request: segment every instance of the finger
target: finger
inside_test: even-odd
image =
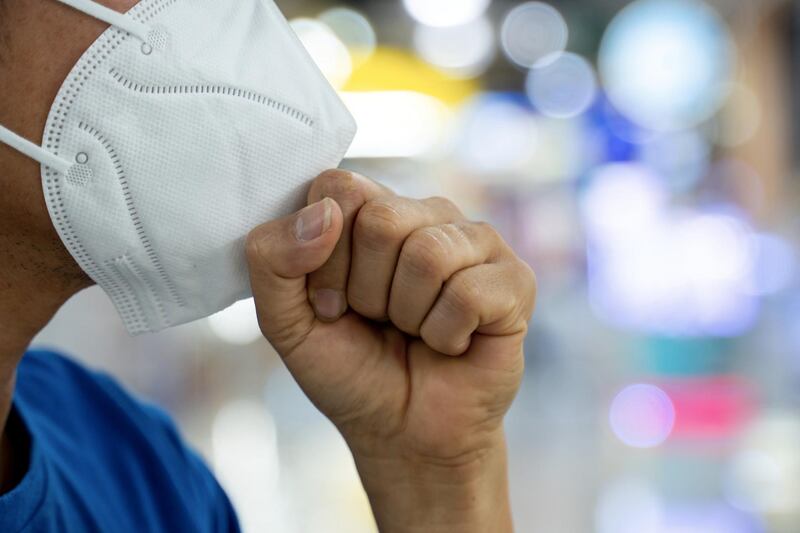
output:
[[[460,270],[493,261],[498,255],[506,250],[506,246],[495,230],[486,223],[461,222],[421,228],[413,233],[404,241],[392,283],[388,310],[389,318],[396,327],[410,335],[419,336],[421,324],[436,301],[445,282]]]
[[[308,287],[309,297],[320,320],[331,321],[338,319],[347,309],[347,282],[350,270],[352,229],[354,221],[359,210],[367,201],[380,195],[393,194],[388,189],[368,179],[353,173],[341,170],[329,170],[313,181],[307,200],[312,203],[328,197],[336,201],[341,208],[343,216],[343,227],[340,239],[327,262],[320,268],[309,276]]]
[[[298,213],[260,226],[251,232],[247,239],[246,249],[252,288],[262,331],[278,352],[285,356],[304,340],[313,327],[315,320],[315,315],[308,301],[306,283],[307,274],[316,270],[327,261],[334,249],[342,230],[342,214],[338,205],[331,199],[326,199],[303,209]]]
[[[415,200],[394,196],[379,198],[366,203],[357,216],[353,233],[353,248],[348,287],[348,301],[351,307],[361,315],[374,320],[388,319],[388,305],[391,286],[401,249],[407,237],[419,228],[449,223],[463,219],[463,215],[450,201],[438,198]]]
[[[519,260],[475,266],[458,272],[446,282],[440,295],[420,328],[420,336],[430,348],[448,355],[461,355],[469,349],[473,333],[495,336],[513,335],[526,329],[535,298],[535,279],[529,267]]]

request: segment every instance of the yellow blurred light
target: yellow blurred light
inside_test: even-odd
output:
[[[379,47],[369,59],[354,71],[342,90],[348,92],[383,91],[407,91],[425,94],[449,105],[457,105],[467,100],[479,90],[478,84],[472,80],[456,78],[445,73],[412,54],[403,50],[383,47]]]

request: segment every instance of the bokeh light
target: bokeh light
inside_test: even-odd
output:
[[[716,144],[723,147],[730,148],[739,146],[751,140],[761,127],[763,118],[763,106],[758,97],[750,87],[741,83],[734,83],[726,90],[728,97],[715,122],[711,133]]]
[[[348,152],[349,158],[396,158],[422,156],[431,152],[442,142],[448,111],[442,103],[433,97],[420,93],[409,91],[376,91],[372,92],[354,92],[342,93],[342,99],[355,119],[358,126],[358,132]]]
[[[225,310],[215,314],[207,319],[209,327],[213,334],[225,342],[234,345],[246,345],[254,342],[262,337],[257,318],[254,302],[253,298],[237,302]]]
[[[735,54],[727,26],[707,4],[694,0],[639,0],[626,7],[610,24],[603,39],[599,57],[599,66],[608,96],[617,108],[642,125],[659,130],[679,129],[694,126],[709,118],[723,103],[728,92],[735,61]]]
[[[587,60],[580,56],[570,53],[561,53],[551,62],[544,66],[534,69],[529,72],[526,85],[528,96],[535,107],[541,112],[547,116],[558,118],[569,118],[579,115],[588,109],[595,99],[597,88],[596,78],[592,67]]]
[[[243,529],[247,531],[264,531],[283,528],[278,500],[279,460],[275,425],[265,406],[250,400],[236,400],[222,407],[217,414],[212,425],[212,449],[214,466],[221,483],[236,506]]]
[[[729,203],[737,206],[751,215],[758,213],[763,206],[765,198],[764,179],[749,162],[735,157],[723,157],[713,162],[706,175],[702,188],[702,192],[707,201]]]
[[[375,31],[368,19],[361,13],[353,9],[342,7],[337,7],[326,10],[318,16],[318,20],[328,26],[348,49],[352,57],[354,66],[358,66],[369,58],[375,50],[377,42]]]
[[[686,275],[700,286],[714,285],[718,283],[740,283],[748,280],[752,265],[752,257],[748,241],[750,233],[741,221],[727,215],[709,213],[690,216],[678,221],[675,226],[678,256],[693,259]]]
[[[756,404],[756,400],[746,380],[736,374],[703,376],[698,370],[697,375],[676,376],[662,383],[661,388],[670,396],[676,415],[676,421],[671,437],[676,442],[684,443],[688,441],[701,442],[730,439],[741,433],[751,421]],[[686,354],[674,353],[673,359]]]
[[[489,66],[493,60],[496,52],[494,29],[490,21],[485,17],[481,17],[462,25],[443,27],[434,27],[423,25],[416,25],[413,37],[415,48],[421,57],[430,63],[444,70],[451,75],[461,77],[472,77],[482,74]]]
[[[643,163],[649,167],[663,179],[673,191],[680,192],[690,190],[708,174],[711,163],[711,147],[706,137],[696,130],[684,130],[686,131],[660,133],[641,145],[641,158]]]
[[[506,16],[503,23],[501,33],[501,43],[504,51],[508,58],[519,66],[527,68],[543,66],[553,60],[557,54],[565,50],[569,36],[568,27],[562,15],[551,5],[541,2],[526,2],[512,9]]]
[[[740,447],[732,457],[725,475],[723,488],[727,500],[734,506],[745,511],[760,512],[769,515],[784,515],[800,512],[800,452],[796,444],[800,439],[800,419],[795,412],[774,410],[768,412],[762,419],[756,422],[745,432],[740,441]]]
[[[486,11],[492,0],[403,0],[403,4],[410,15],[420,23],[431,26],[454,26],[467,23],[481,16]]]
[[[595,524],[597,533],[660,533],[664,510],[664,504],[663,500],[652,485],[642,480],[636,479],[620,479],[608,484],[600,494],[595,512]]]
[[[663,222],[663,212],[666,208],[668,196],[663,184],[653,172],[641,164],[619,163],[599,167],[592,172],[589,184],[582,196],[581,204],[587,230],[594,241],[614,246],[637,240],[650,238]]]
[[[650,448],[660,445],[669,437],[675,422],[675,412],[672,402],[667,394],[661,389],[653,385],[645,384],[635,384],[625,388],[617,394],[611,405],[609,419],[611,427],[615,435],[626,445],[637,448]]]
[[[459,129],[459,138],[458,153],[465,167],[483,173],[494,175],[522,170],[529,160],[530,153],[534,151],[537,140],[537,123],[532,111],[516,98],[512,96],[499,94],[482,96],[471,103],[465,115],[464,122]]]
[[[758,315],[758,302],[745,290],[752,285],[755,260],[750,242],[752,230],[747,221],[734,209],[691,210],[670,205],[665,184],[648,169],[639,165],[617,164],[597,169],[592,175],[581,205],[587,231],[590,235],[589,262],[590,295],[596,312],[611,323],[636,330],[683,336],[713,335],[732,336],[741,334],[753,326]]]
[[[751,240],[752,251],[754,256],[754,271],[752,279],[752,286],[748,288],[753,294],[762,295],[769,295],[781,292],[792,284],[797,274],[797,258],[794,249],[789,242],[775,235],[765,234],[754,234]]]
[[[317,20],[306,18],[299,18],[291,21],[291,26],[319,68],[333,86],[337,88],[342,87],[347,81],[352,72],[353,66],[350,54],[346,46],[329,26]]]

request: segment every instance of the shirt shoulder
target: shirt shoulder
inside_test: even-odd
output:
[[[48,468],[46,505],[40,516],[55,516],[57,530],[78,531],[95,529],[86,525],[93,524],[101,531],[239,531],[235,515],[226,495],[200,457],[184,443],[171,419],[163,410],[138,400],[107,374],[89,370],[71,359],[54,351],[28,351],[19,367],[14,404]]]

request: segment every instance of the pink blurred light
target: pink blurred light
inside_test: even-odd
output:
[[[650,448],[662,444],[672,432],[675,420],[675,409],[669,396],[662,390],[654,385],[646,384],[635,384],[627,387],[617,394],[611,405],[609,418],[611,427],[616,436],[624,443],[629,446],[639,448]]]
[[[704,440],[730,438],[738,434],[751,419],[756,409],[754,393],[745,380],[737,376],[716,376],[712,377],[696,377],[672,380],[659,385],[671,399],[675,412],[675,421],[672,435],[673,439],[699,439]]]

